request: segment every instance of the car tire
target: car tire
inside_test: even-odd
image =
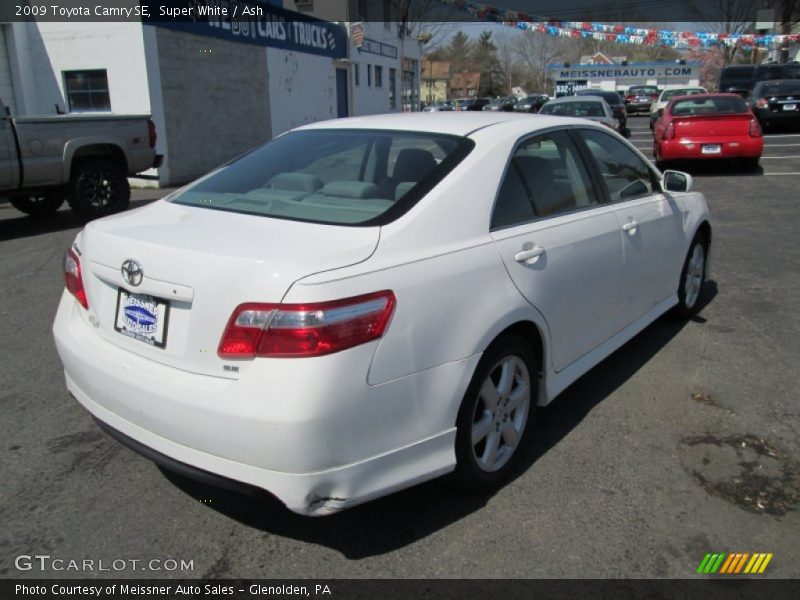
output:
[[[691,244],[682,268],[678,290],[678,303],[674,310],[674,314],[677,318],[685,320],[697,314],[704,285],[706,281],[707,260],[709,245],[704,235],[698,231]]]
[[[759,163],[760,159],[759,157],[753,158],[748,158],[741,159],[742,167],[745,172],[756,172],[759,168]]]
[[[483,354],[465,394],[457,419],[455,482],[462,487],[479,491],[495,489],[507,479],[517,462],[528,439],[538,399],[538,356],[524,338],[515,334],[505,334],[494,341]]]
[[[97,159],[80,162],[74,168],[67,192],[67,200],[71,209],[82,219],[87,221],[118,212],[128,207],[130,200],[130,188],[125,171],[118,163],[108,159]]]
[[[60,188],[52,188],[24,195],[10,197],[10,202],[17,210],[31,216],[38,217],[42,217],[50,215],[58,210],[63,203],[66,195],[64,189]]]

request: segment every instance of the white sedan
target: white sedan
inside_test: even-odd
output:
[[[166,467],[221,484],[243,484],[269,491],[295,513],[325,515],[453,471],[460,482],[478,488],[501,485],[530,436],[536,407],[549,404],[566,387],[669,309],[686,318],[698,309],[712,236],[704,196],[691,190],[691,176],[676,172],[659,173],[642,154],[609,128],[581,119],[484,112],[464,112],[445,115],[415,114],[374,116],[317,123],[291,131],[154,204],[87,224],[65,256],[65,285],[53,329],[69,391],[112,436]]]

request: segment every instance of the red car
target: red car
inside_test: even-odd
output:
[[[736,94],[721,93],[674,97],[669,103],[654,128],[654,156],[661,169],[667,161],[689,159],[740,159],[748,170],[757,170],[764,144],[762,131],[757,119],[743,99]]]

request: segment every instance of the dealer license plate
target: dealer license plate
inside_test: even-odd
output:
[[[717,154],[721,153],[721,148],[722,150],[721,144],[704,144],[701,148],[702,154]]]
[[[131,293],[121,288],[118,291],[118,299],[114,329],[122,334],[155,347],[165,348],[166,342],[169,308],[168,302],[148,295]]]
[[[783,110],[788,111],[792,111],[796,110],[797,105],[795,104],[784,104],[783,106]]]

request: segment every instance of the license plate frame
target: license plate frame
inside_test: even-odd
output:
[[[783,106],[783,110],[786,111],[796,111],[797,109],[797,104],[795,103],[790,103],[788,104],[784,104]]]
[[[156,348],[162,349],[166,347],[168,331],[170,307],[170,301],[147,294],[131,292],[123,288],[118,288],[117,300],[114,321],[114,330],[123,335]]]
[[[701,153],[705,155],[714,155],[721,154],[722,150],[722,144],[703,144],[701,147]]]

